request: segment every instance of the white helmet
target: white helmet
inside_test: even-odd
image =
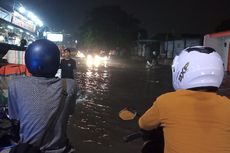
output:
[[[194,47],[189,47],[183,50],[179,55],[174,58],[172,66],[173,85],[175,90],[182,89],[187,89],[199,87],[215,87],[219,88],[223,80],[224,74],[224,65],[222,60],[220,56],[213,48],[202,46],[192,46]]]

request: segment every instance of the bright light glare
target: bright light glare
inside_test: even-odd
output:
[[[105,67],[107,67],[108,59],[108,57],[106,56],[104,57],[103,58],[103,63]]]
[[[7,28],[13,30],[15,28],[12,26],[8,25]]]
[[[20,45],[20,40],[17,36],[15,39],[15,44]]]
[[[88,55],[87,57],[87,61],[85,62],[87,62],[87,66],[90,67],[92,67],[94,62],[93,63],[93,59],[92,55]]]
[[[4,42],[5,39],[4,36],[0,35],[0,42]]]
[[[78,51],[76,57],[83,58],[85,58],[85,56],[82,52]]]
[[[43,25],[44,25],[42,21],[38,20],[37,23],[41,28]]]
[[[20,13],[25,13],[26,11],[24,7],[20,7],[19,10]]]
[[[93,66],[97,67],[102,66],[107,67],[108,59],[108,57],[106,56],[103,57],[96,55],[93,57],[92,55],[88,55],[86,61],[88,67],[93,67]]]
[[[62,42],[63,40],[63,34],[47,33],[47,39],[55,42]]]
[[[28,17],[37,24],[41,27],[42,25],[43,27],[43,22],[36,16],[31,12],[28,12]]]
[[[33,19],[37,17],[31,12],[28,12],[28,17],[33,20]]]
[[[97,67],[99,66],[101,62],[101,59],[97,54],[94,58],[94,66]]]

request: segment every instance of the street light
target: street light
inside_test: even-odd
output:
[[[36,16],[31,12],[28,12],[28,17],[37,24],[41,27],[43,26],[43,22]]]
[[[40,20],[39,21],[38,19],[37,24],[41,27],[44,25],[42,21]]]
[[[26,9],[22,4],[18,2],[16,7],[17,9],[21,14],[21,15],[25,14],[23,15],[27,15],[27,17],[37,25],[41,27],[43,26],[43,22],[35,15],[33,15],[35,14],[27,10]],[[15,13],[17,13],[16,10]],[[14,5],[15,7],[15,4]]]
[[[28,12],[27,16],[32,20],[35,20],[33,19],[37,17],[31,12]]]
[[[19,10],[20,13],[25,13],[26,12],[25,8],[21,6],[18,10]]]

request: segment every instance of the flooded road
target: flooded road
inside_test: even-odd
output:
[[[142,143],[142,139],[127,143],[123,142],[123,137],[133,132],[138,130],[137,120],[129,121],[123,121],[117,116],[120,110],[126,107],[130,107],[137,110],[141,114],[148,108],[151,106],[154,99],[161,94],[169,91],[173,91],[171,83],[171,71],[169,66],[161,66],[157,68],[149,70],[145,69],[144,67],[136,64],[129,66],[123,66],[98,69],[82,67],[78,68],[78,77],[76,81],[81,89],[81,98],[76,101],[75,113],[71,119],[69,126],[68,133],[71,141],[79,153],[93,153],[97,152],[104,153],[140,153]],[[230,86],[229,77],[225,81],[219,93],[228,95]]]
[[[76,80],[82,92],[81,97],[77,102],[74,116],[72,117],[68,132],[71,141],[79,153],[92,153],[96,152],[107,153],[139,153],[142,145],[142,141],[138,140],[128,143],[123,143],[123,137],[137,130],[138,131],[137,120],[129,121],[123,121],[117,116],[120,110],[126,107],[131,107],[141,113],[143,112],[152,105],[152,101],[159,95],[167,91],[171,91],[171,78],[169,66],[164,66],[160,68],[149,70],[149,71],[142,67],[133,65],[135,66],[118,68],[119,67],[97,69],[95,68],[86,68],[84,67],[78,68],[77,80]]]

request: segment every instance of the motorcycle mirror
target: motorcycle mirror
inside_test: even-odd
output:
[[[119,113],[119,117],[123,120],[132,120],[138,115],[136,111],[129,108],[126,108],[122,109]]]

